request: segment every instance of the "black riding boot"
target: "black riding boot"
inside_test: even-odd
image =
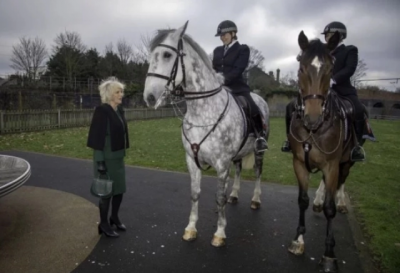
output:
[[[285,121],[286,129],[286,135],[288,136],[290,132],[290,128],[291,116],[294,110],[294,101],[291,101],[286,107]],[[289,142],[287,138],[283,143],[281,149],[282,152],[291,152],[291,150],[292,150]]]
[[[255,125],[258,136],[255,142],[255,147],[257,152],[262,152],[268,149],[268,145],[266,139],[265,140],[266,134],[266,133],[263,126],[263,122],[261,117],[259,114],[253,117],[253,121]]]
[[[126,230],[126,226],[120,222],[118,215],[119,210],[122,200],[122,194],[118,194],[118,195],[113,196],[112,201],[112,211],[110,219],[110,224],[111,226],[115,224],[117,228],[117,229],[125,231]]]
[[[110,205],[111,198],[107,198],[107,199],[100,198],[99,202],[100,218],[100,223],[98,226],[98,230],[99,234],[105,233],[104,234],[108,237],[117,237],[120,235],[114,231],[109,224],[107,220],[108,216],[108,213]]]
[[[364,120],[358,120],[354,123],[357,141],[357,142],[354,148],[352,149],[351,154],[351,160],[354,162],[360,161],[364,161],[365,159],[365,153],[360,143],[362,143],[362,139],[364,126]]]
[[[286,139],[283,143],[281,149],[282,152],[291,152],[291,147],[289,141]],[[290,122],[290,118],[286,117],[285,119],[286,125],[286,133],[288,137],[289,134],[289,128]]]

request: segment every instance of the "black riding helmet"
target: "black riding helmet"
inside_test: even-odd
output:
[[[326,35],[324,34],[330,33],[334,33],[337,31],[341,34],[343,39],[345,39],[347,36],[347,31],[346,27],[343,23],[335,21],[330,23],[324,28],[324,31],[320,34]]]
[[[224,20],[226,21],[223,21],[218,25],[217,32],[215,36],[220,36],[226,33],[233,32],[238,32],[237,27],[235,23],[229,20]]]

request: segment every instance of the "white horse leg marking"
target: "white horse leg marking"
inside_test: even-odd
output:
[[[337,196],[338,200],[337,205],[340,206],[346,206],[345,199],[344,188],[344,184],[342,184],[337,192]]]
[[[225,245],[225,237],[226,239],[225,229],[227,224],[225,212],[225,209],[227,201],[226,195],[227,185],[227,180],[229,173],[229,167],[221,171],[218,175],[218,182],[216,198],[217,203],[218,213],[217,230],[214,234],[214,237],[212,241],[212,245],[218,247]]]
[[[261,194],[261,176],[262,172],[263,156],[264,153],[257,155],[256,153],[255,158],[255,173],[256,177],[255,186],[254,190],[253,195],[251,206],[252,209],[259,209],[261,204],[260,196]]]
[[[314,204],[313,209],[318,212],[322,211],[322,206],[324,201],[325,191],[325,184],[323,179],[321,179],[320,184],[316,192],[316,195],[313,204]]]
[[[340,213],[347,213],[348,211],[346,205],[345,199],[344,186],[344,182],[340,187],[338,191],[337,192],[337,208]]]
[[[231,203],[236,203],[238,198],[238,194],[240,190],[240,180],[241,170],[242,168],[241,161],[237,161],[236,163],[235,161],[235,168],[236,166],[234,181],[232,188],[232,193],[231,191],[230,197],[228,202]]]
[[[193,159],[186,153],[186,159],[191,179],[191,202],[192,206],[189,218],[189,222],[186,228],[185,227],[185,232],[182,239],[189,241],[196,239],[197,233],[196,224],[198,220],[198,201],[200,197],[201,187],[201,170],[197,168],[197,167]]]

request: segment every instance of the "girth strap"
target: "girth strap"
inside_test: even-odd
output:
[[[209,165],[207,169],[203,169],[200,165],[198,158],[198,153],[200,149],[200,146],[206,139],[215,129],[219,123],[225,115],[227,109],[229,104],[230,98],[230,97],[227,91],[227,102],[223,111],[220,115],[217,121],[213,126],[211,129],[198,144],[196,143],[191,143],[187,136],[183,127],[183,122],[182,125],[182,131],[186,140],[187,140],[190,145],[193,152],[195,161],[198,168],[204,171],[205,171],[211,168]]]

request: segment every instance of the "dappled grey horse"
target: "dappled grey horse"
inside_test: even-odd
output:
[[[251,207],[257,210],[260,206],[260,183],[264,152],[256,153],[254,144],[255,140],[254,134],[249,134],[249,124],[241,103],[234,98],[227,87],[223,86],[224,78],[212,69],[211,61],[203,49],[191,38],[185,32],[188,22],[178,30],[159,30],[151,43],[150,65],[145,84],[144,99],[148,107],[158,108],[167,104],[167,99],[173,102],[175,97],[185,100],[187,109],[182,122],[182,140],[186,155],[186,160],[191,179],[191,199],[192,205],[188,224],[183,235],[183,239],[189,241],[196,239],[197,235],[198,205],[201,189],[201,174],[205,166],[212,167],[217,171],[218,181],[216,198],[218,211],[217,229],[211,242],[213,246],[219,247],[225,244],[225,233],[226,221],[225,212],[227,184],[231,165],[234,161],[236,170],[233,188],[229,201],[233,203],[237,201],[240,184],[240,174],[242,167],[248,169],[254,166],[256,177],[255,187]],[[268,140],[269,132],[269,111],[267,103],[257,94],[251,93],[252,97],[260,109],[266,128],[266,140]]]

